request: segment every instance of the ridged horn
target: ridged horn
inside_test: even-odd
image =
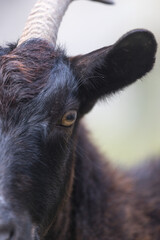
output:
[[[41,39],[43,39],[56,46],[56,43],[58,31],[61,21],[66,10],[68,6],[73,0],[38,0],[32,10],[29,16],[21,38],[19,39],[18,46],[24,42],[30,39],[36,38]],[[112,0],[93,0],[91,1],[95,1],[108,4],[112,4],[115,2]]]
[[[19,45],[26,41],[30,39],[36,38],[43,39],[56,46],[56,44],[58,29],[64,14],[68,6],[72,0],[38,0],[32,10],[29,16],[25,27],[21,37],[19,40],[18,45]]]

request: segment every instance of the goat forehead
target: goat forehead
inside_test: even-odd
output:
[[[0,127],[1,127],[3,131],[12,134],[9,136],[22,136],[30,130],[35,133],[38,128],[38,131],[43,131],[51,120],[55,123],[61,118],[65,112],[74,109],[78,109],[79,103],[76,96],[77,92],[77,86],[74,80],[74,76],[70,72],[67,66],[63,65],[63,71],[60,70],[62,65],[61,63],[54,68],[49,78],[47,83],[38,95],[33,97],[30,101],[24,102],[20,102],[16,105],[6,101],[8,104],[5,109],[0,109],[4,111],[0,114],[1,119],[1,123]],[[46,124],[44,127],[44,121]],[[4,105],[1,106],[4,107]]]
[[[52,91],[56,94],[57,92],[61,90],[61,98],[64,93],[61,89],[70,89],[75,91],[75,83],[73,80],[73,75],[71,71],[64,55],[62,52],[55,52],[52,48],[47,46],[41,43],[37,45],[32,44],[25,48],[18,51],[16,50],[11,54],[4,56],[1,64],[0,75],[0,108],[1,112],[5,112],[9,111],[9,108],[19,104],[20,103],[27,102],[43,92],[43,94]]]

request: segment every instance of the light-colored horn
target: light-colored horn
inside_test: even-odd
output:
[[[56,42],[58,30],[60,24],[64,14],[68,6],[72,0],[38,0],[31,12],[28,19],[23,33],[18,43],[18,45],[19,45],[26,41],[30,39],[37,38],[46,40],[56,46]]]

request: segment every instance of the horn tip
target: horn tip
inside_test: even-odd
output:
[[[101,3],[108,4],[112,5],[116,3],[115,2],[114,0],[93,0],[91,1],[96,1]]]

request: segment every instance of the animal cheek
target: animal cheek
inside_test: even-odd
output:
[[[30,176],[29,176],[25,174],[19,174],[18,176],[17,174],[17,178],[15,182],[14,180],[15,185],[19,191],[27,192],[28,190],[32,188],[33,184],[33,182]]]

